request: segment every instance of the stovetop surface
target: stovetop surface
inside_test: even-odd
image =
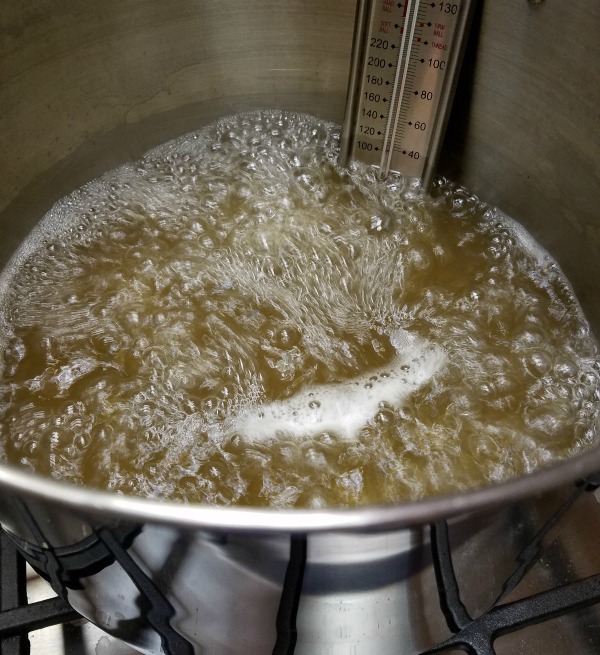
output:
[[[85,619],[81,619],[77,621],[52,626],[30,633],[29,637],[30,645],[30,655],[140,655],[137,651],[109,636]],[[54,593],[48,584],[28,567],[28,573],[27,594],[29,603],[40,601],[55,597]]]

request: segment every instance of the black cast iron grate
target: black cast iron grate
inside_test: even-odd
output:
[[[0,655],[29,655],[30,649],[28,634],[36,630],[82,618],[62,598],[58,597],[30,604],[27,602],[26,579],[26,563],[6,534],[0,529]]]
[[[440,605],[452,634],[446,641],[422,654],[427,655],[461,650],[471,655],[495,655],[494,642],[500,636],[595,604],[600,603],[600,574],[567,584],[512,602],[503,602],[539,558],[543,538],[581,496],[600,487],[600,473],[589,477],[576,488],[568,499],[539,530],[520,556],[514,571],[505,582],[501,593],[488,611],[475,618],[470,615],[460,598],[460,590],[452,561],[447,523],[442,521],[431,526],[432,556],[436,574]],[[0,655],[30,655],[28,633],[48,626],[66,623],[82,618],[60,596],[31,604],[27,602],[25,561],[6,534],[0,529]],[[293,655],[296,643],[296,619],[306,560],[306,538],[292,537],[290,559],[277,619],[277,641],[273,655]],[[150,581],[141,578],[127,553],[127,548],[105,529],[98,535],[105,548],[126,567],[149,608],[160,609],[160,599],[154,598],[158,592]],[[170,612],[157,612],[166,620],[153,622],[153,627],[163,636],[163,647],[168,646],[165,652],[189,653],[188,645],[169,625]]]
[[[460,591],[451,556],[447,523],[442,522],[431,525],[433,563],[435,568],[440,604],[448,626],[453,635],[444,642],[422,654],[429,655],[450,651],[461,650],[471,655],[495,655],[494,642],[500,636],[600,603],[600,573],[575,582],[565,584],[514,602],[502,603],[509,593],[515,589],[527,572],[540,557],[542,540],[576,501],[585,493],[594,491],[600,487],[600,472],[581,482],[563,504],[539,530],[519,556],[516,568],[504,584],[501,593],[490,609],[475,619],[470,616],[460,597]]]

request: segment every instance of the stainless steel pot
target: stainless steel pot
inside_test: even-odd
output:
[[[0,466],[0,520],[29,559],[77,610],[111,633],[150,653],[222,655],[261,655],[268,653],[409,655],[423,650],[450,633],[437,599],[428,524],[438,521],[436,543],[448,517],[455,565],[468,580],[485,574],[491,583],[486,592],[474,592],[469,601],[472,613],[490,605],[542,506],[550,489],[561,488],[600,466],[600,447],[558,466],[499,486],[416,503],[340,511],[277,511],[173,505],[77,489]],[[337,0],[241,1],[185,0],[176,3],[73,0],[67,4],[40,0],[33,3],[4,2],[0,8],[1,113],[0,264],[6,261],[25,235],[56,200],[88,180],[162,142],[228,113],[267,106],[304,111],[341,123],[350,57],[354,2]],[[486,0],[479,8],[440,169],[522,222],[557,259],[569,277],[594,329],[600,329],[599,130],[600,91],[596,73],[600,60],[600,5],[594,0],[573,1]]]

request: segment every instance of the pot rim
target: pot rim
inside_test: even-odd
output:
[[[171,524],[194,529],[209,529],[223,532],[296,533],[309,533],[331,531],[376,531],[412,527],[480,510],[491,509],[527,498],[582,479],[587,475],[600,471],[600,442],[591,448],[569,459],[549,467],[498,484],[414,501],[349,508],[318,509],[280,509],[264,507],[215,506],[167,501],[119,494],[79,486],[35,474],[5,463],[0,463],[0,485],[26,497],[53,503],[74,511],[99,518],[113,517],[158,524]]]

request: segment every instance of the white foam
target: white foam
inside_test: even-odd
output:
[[[549,253],[545,250],[521,224],[497,208],[491,208],[487,210],[486,215],[491,221],[502,223],[505,227],[511,231],[513,237],[518,240],[520,246],[524,250],[537,261],[538,265],[542,266],[551,262],[555,264]]]
[[[357,439],[362,428],[375,414],[382,403],[397,405],[401,403],[413,392],[428,382],[446,361],[446,355],[442,349],[404,330],[396,330],[389,339],[398,353],[390,365],[340,383],[311,386],[286,400],[256,405],[246,409],[229,421],[230,428],[248,441],[260,441],[272,437],[285,435],[297,438],[308,438],[324,432],[332,432],[342,439],[349,440]]]

